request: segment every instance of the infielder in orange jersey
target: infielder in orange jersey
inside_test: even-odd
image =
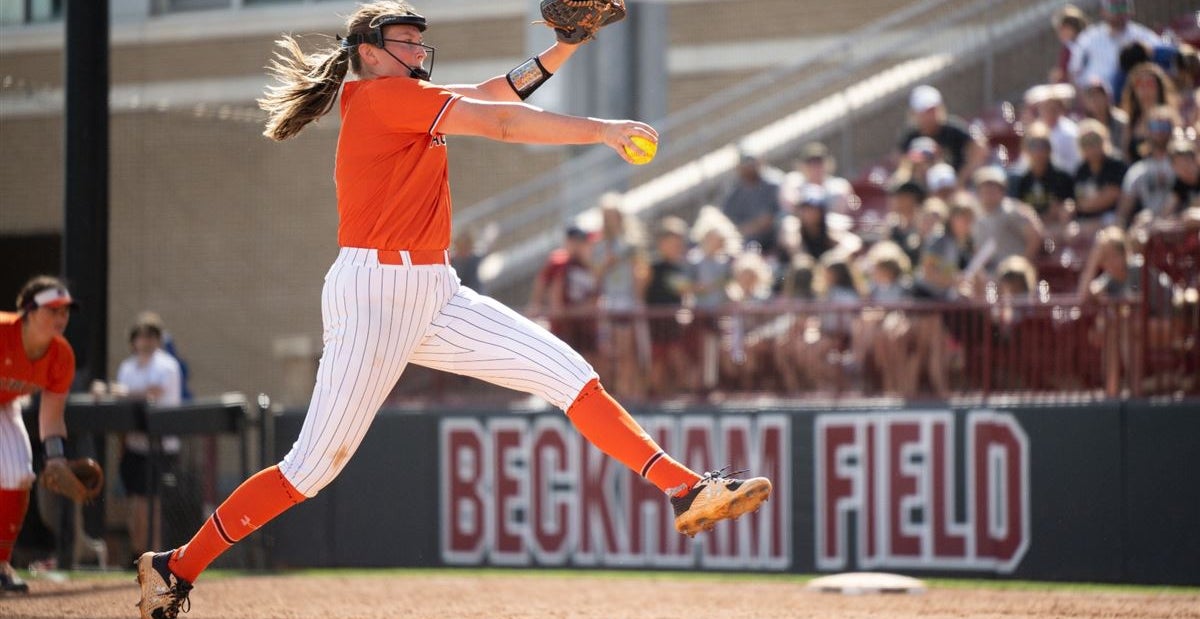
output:
[[[30,440],[22,419],[19,401],[21,397],[41,390],[39,417],[41,442],[45,451],[47,472],[57,468],[66,469],[65,450],[66,429],[64,415],[68,392],[75,375],[75,360],[73,349],[63,336],[74,302],[62,281],[42,275],[27,282],[17,296],[17,313],[0,312],[0,591],[26,593],[29,588],[15,573],[10,563],[13,546],[19,534],[29,503],[30,489],[34,480]]]
[[[265,135],[277,140],[288,139],[332,109],[340,92],[341,125],[335,163],[340,250],[322,286],[324,347],[309,408],[298,439],[281,462],[249,478],[220,505],[188,544],[172,551],[142,554],[137,563],[142,618],[174,618],[187,602],[192,583],[218,555],[290,507],[314,495],[334,479],[358,447],[373,417],[409,362],[476,378],[540,396],[562,409],[585,438],[665,492],[675,507],[677,530],[690,535],[757,508],[770,495],[771,483],[762,477],[739,481],[714,472],[699,476],[666,454],[600,385],[596,374],[580,355],[544,329],[497,302],[462,286],[446,259],[451,237],[451,209],[446,152],[448,135],[478,136],[502,141],[544,144],[605,144],[621,155],[634,136],[656,141],[656,132],[643,123],[563,116],[520,103],[577,50],[562,41],[508,73],[475,85],[441,86],[429,82],[433,50],[422,42],[427,21],[403,1],[378,1],[360,6],[349,18],[339,46],[306,58],[289,36],[279,42],[286,52],[272,67],[283,84],[270,90],[259,104],[270,113]],[[349,70],[359,79],[343,83]]]

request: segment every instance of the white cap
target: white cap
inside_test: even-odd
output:
[[[938,192],[947,189],[951,189],[957,186],[957,176],[953,167],[947,163],[940,163],[931,167],[926,174],[926,184],[930,192]]]
[[[1075,96],[1075,88],[1071,84],[1063,83],[1057,84],[1047,84],[1035,86],[1029,89],[1025,94],[1025,103],[1031,105],[1039,104],[1047,101],[1054,100],[1062,101],[1066,103],[1070,102]]]
[[[926,85],[920,85],[913,89],[910,96],[910,109],[915,112],[922,112],[942,105],[943,101],[942,95],[939,90],[932,86]]]

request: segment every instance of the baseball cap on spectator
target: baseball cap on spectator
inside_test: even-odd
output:
[[[1134,11],[1134,4],[1133,0],[1102,0],[1101,5],[1102,10],[1112,14],[1132,14]]]
[[[1003,187],[1007,187],[1007,176],[1004,170],[996,166],[987,166],[979,168],[974,174],[973,179],[974,183],[977,187],[989,182],[997,184]]]
[[[822,142],[810,142],[804,146],[801,152],[801,160],[806,162],[816,160],[828,161],[830,155],[827,147]]]
[[[909,145],[908,154],[913,157],[919,157],[930,158],[937,155],[938,149],[938,144],[933,138],[925,136],[921,136],[912,140]]]
[[[1049,101],[1060,101],[1066,104],[1070,102],[1075,96],[1075,89],[1071,84],[1063,83],[1056,84],[1045,84],[1032,87],[1025,93],[1025,102],[1030,105],[1035,105]]]
[[[575,225],[571,225],[566,228],[565,233],[566,239],[583,240],[588,238],[588,233],[581,228]]]
[[[932,86],[926,85],[920,85],[913,89],[909,98],[910,108],[913,112],[923,112],[941,106],[943,103],[942,95],[939,90]]]
[[[656,232],[656,237],[676,236],[683,238],[687,238],[689,230],[687,223],[681,218],[674,216],[666,216],[659,223]]]
[[[926,193],[925,189],[915,182],[909,181],[895,186],[891,191],[892,195],[906,194],[911,196],[919,203],[924,201],[926,197]]]
[[[926,174],[926,185],[929,192],[936,193],[948,189],[952,189],[956,187],[957,183],[957,175],[953,167],[947,163],[940,163],[931,167]]]

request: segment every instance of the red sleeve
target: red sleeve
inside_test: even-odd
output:
[[[380,78],[371,81],[365,89],[371,107],[386,129],[399,133],[419,133],[436,134],[438,125],[460,96],[442,87],[423,81],[406,78]]]
[[[53,345],[55,349],[48,372],[48,381],[44,389],[50,393],[63,394],[68,393],[74,380],[75,370],[75,357],[72,349],[65,339],[55,338]]]

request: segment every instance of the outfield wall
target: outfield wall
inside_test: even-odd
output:
[[[668,504],[657,491],[587,445],[560,414],[382,413],[338,481],[263,530],[278,566],[525,566],[786,571],[804,573],[876,570],[913,574],[1081,581],[1200,584],[1200,402],[1160,404],[1133,402],[1054,407],[955,410],[934,408],[825,412],[810,410],[737,411],[692,408],[685,412],[642,410],[636,416],[666,449],[698,470],[727,464],[772,478],[776,493],[760,512],[690,540],[672,532]],[[276,448],[282,456],[298,432],[302,413],[279,417]]]

